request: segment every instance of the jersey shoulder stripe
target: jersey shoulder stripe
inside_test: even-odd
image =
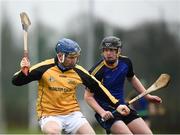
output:
[[[94,76],[89,74],[89,72],[82,67],[78,65],[76,65],[74,69],[79,75],[80,76],[82,80],[84,85],[90,89],[90,90],[95,92],[96,91],[97,93],[101,93],[102,92],[106,98],[106,96],[108,97],[107,100],[108,98],[111,102],[112,103],[115,105],[116,103],[117,105],[119,101],[113,96],[111,94],[105,87],[105,86],[102,85],[100,81],[97,80]]]
[[[39,68],[39,67],[48,65],[55,64],[54,58],[50,59],[49,59],[41,62],[35,65],[30,68],[30,72],[34,70],[35,69]]]
[[[95,77],[90,74],[89,73],[88,71],[81,66],[79,65],[77,65],[74,67],[84,73],[84,76],[85,74],[87,78],[88,77],[94,79],[94,82],[95,80],[98,84],[99,83]]]
[[[49,59],[41,62],[32,66],[29,70],[29,72],[33,71],[33,70],[38,68],[42,66],[53,64],[55,63],[54,58],[50,59]],[[21,70],[17,71],[13,76],[14,76],[18,75],[21,71]]]
[[[97,65],[94,69],[91,74],[94,75],[104,66],[104,61],[102,61],[98,64],[100,65]]]
[[[76,64],[75,68],[76,68],[82,71],[88,75],[89,75],[88,71],[81,66],[77,64]]]
[[[81,71],[82,74],[82,72],[87,76],[85,77],[90,77],[91,78],[99,84],[101,85],[101,84],[93,75],[89,74],[89,72],[81,66],[80,65],[76,65],[75,68]]]
[[[20,70],[15,73],[14,74],[13,76],[19,75],[18,74],[22,71]]]

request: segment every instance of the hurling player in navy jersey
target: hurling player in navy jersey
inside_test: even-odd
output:
[[[103,39],[101,43],[102,55],[103,58],[90,70],[90,73],[96,77],[110,92],[113,96],[120,100],[120,104],[125,104],[124,95],[124,85],[125,79],[126,79],[130,82],[137,92],[141,93],[145,91],[146,90],[134,73],[133,68],[132,62],[131,61],[128,57],[124,56],[123,57],[121,53],[122,45],[121,41],[118,37],[112,36],[108,36]],[[96,119],[103,128],[106,129],[107,133],[119,134],[123,133],[124,134],[152,134],[152,132],[141,117],[139,117],[136,111],[130,108],[131,111],[130,111],[129,115],[125,116],[121,115],[120,113],[116,112],[114,107],[109,104],[108,100],[96,91],[93,91],[93,93],[90,89],[85,91],[84,99],[85,97],[85,99],[91,107],[95,110],[96,114],[95,115]],[[156,96],[148,94],[145,97],[148,101],[156,103],[160,103],[163,101],[157,96]]]

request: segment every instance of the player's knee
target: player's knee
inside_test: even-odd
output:
[[[53,122],[48,122],[48,123],[44,125],[43,129],[43,133],[51,135],[50,134],[56,135],[54,134],[60,134],[61,133],[61,129],[59,125],[57,123]]]
[[[87,123],[83,125],[77,130],[76,134],[86,134],[95,135],[96,134],[92,127],[91,127],[89,123]]]
[[[151,130],[152,129],[147,129],[145,134],[153,135],[153,134]]]
[[[59,128],[55,127],[48,127],[43,129],[43,133],[48,134],[53,134],[51,135],[60,134],[61,130]]]

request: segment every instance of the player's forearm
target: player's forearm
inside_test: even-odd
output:
[[[96,112],[101,115],[102,114],[106,111],[96,102],[96,101],[90,92],[85,91],[84,98],[85,100],[92,109]]]
[[[20,72],[15,74],[12,79],[12,84],[18,86],[24,85],[30,82],[30,81],[29,77],[24,74],[24,73],[20,71]]]
[[[132,84],[132,85],[135,89],[137,92],[141,93],[145,91],[146,91],[145,87],[144,87],[138,78],[134,75],[134,77],[130,80]]]
[[[144,87],[138,78],[134,75],[134,77],[130,80],[133,86],[138,93],[144,93],[142,92],[146,91],[145,87]],[[148,95],[144,96],[147,100],[148,99],[150,95],[151,94],[146,94]]]

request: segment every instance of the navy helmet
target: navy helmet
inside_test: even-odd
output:
[[[64,38],[60,40],[59,40],[56,45],[55,50],[57,54],[60,52],[66,55],[67,57],[67,55],[78,56],[80,55],[81,49],[77,42],[74,41],[70,39]]]
[[[100,47],[101,49],[105,48],[109,48],[116,49],[122,48],[122,43],[120,39],[120,38],[113,36],[107,36],[109,37],[105,37],[102,41]]]

